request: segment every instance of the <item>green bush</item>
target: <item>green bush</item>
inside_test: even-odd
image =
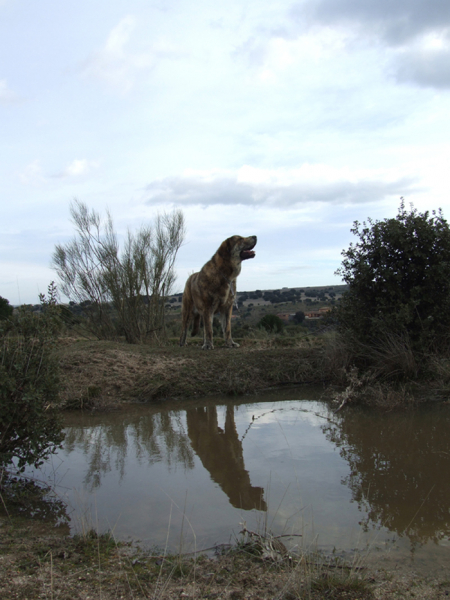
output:
[[[13,313],[13,307],[10,305],[8,300],[0,296],[0,320],[4,320],[10,317]]]
[[[448,343],[450,326],[450,229],[441,211],[420,213],[415,209],[407,210],[402,199],[396,218],[359,224],[356,220],[352,231],[360,240],[342,252],[344,259],[341,267],[337,272],[349,286],[335,312],[341,332],[352,334],[357,340],[367,344],[375,344],[387,336],[395,335],[411,342],[413,348],[421,349],[441,346]]]
[[[270,333],[280,333],[283,331],[284,325],[283,321],[276,315],[272,314],[267,314],[258,322],[258,327],[264,329]]]
[[[1,322],[0,331],[0,474],[7,467],[16,464],[19,471],[23,471],[26,465],[37,466],[60,446],[63,438],[62,429],[58,408],[59,398],[59,374],[58,363],[54,347],[61,325],[57,303],[56,289],[53,283],[49,287],[49,297],[40,296],[42,309],[40,313],[34,313],[28,308],[20,308],[16,316]]]

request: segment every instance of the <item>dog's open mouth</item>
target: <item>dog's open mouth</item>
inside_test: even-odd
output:
[[[249,249],[250,250],[242,250],[240,254],[241,259],[243,260],[250,259],[255,257],[255,253],[253,250]]]

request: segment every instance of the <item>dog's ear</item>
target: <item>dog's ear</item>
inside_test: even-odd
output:
[[[218,250],[218,254],[221,258],[225,258],[224,259],[229,257],[231,253],[231,238],[229,238],[223,242],[220,246]]]

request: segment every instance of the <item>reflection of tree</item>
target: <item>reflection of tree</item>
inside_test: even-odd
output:
[[[376,526],[382,525],[402,536],[408,536],[413,544],[439,540],[450,535],[450,479],[448,475],[450,464],[450,412],[443,407],[440,411],[436,408],[408,414],[375,414],[365,411],[349,410],[339,415],[339,424],[323,426],[327,437],[339,447],[341,455],[350,465],[350,473],[343,482],[351,489],[353,497],[361,509],[368,513],[367,526],[370,521]]]
[[[242,444],[238,437],[234,419],[234,410],[232,406],[227,406],[224,431],[219,427],[216,406],[207,407],[195,408],[186,410],[188,433],[193,448],[201,460],[203,465],[209,472],[212,478],[222,489],[226,493],[234,507],[249,510],[253,509],[266,510],[267,506],[263,498],[264,488],[251,486],[249,474],[245,469]]]
[[[85,477],[85,482],[92,490],[100,486],[102,476],[114,468],[119,472],[121,479],[124,475],[126,455],[134,455],[139,463],[147,461],[149,465],[159,462],[164,462],[170,467],[181,463],[186,470],[193,468],[193,454],[189,441],[182,424],[179,411],[162,411],[158,413],[141,413],[124,417],[123,412],[112,415],[102,415],[100,424],[92,419],[84,426],[67,427],[64,449],[69,453],[78,447],[88,458],[89,467]]]

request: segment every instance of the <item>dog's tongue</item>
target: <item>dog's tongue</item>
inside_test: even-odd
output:
[[[253,258],[255,257],[255,252],[251,250],[243,250],[241,253],[241,257],[243,260]]]

